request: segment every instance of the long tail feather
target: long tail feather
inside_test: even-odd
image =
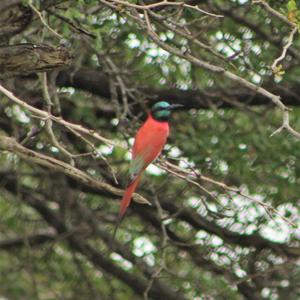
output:
[[[115,239],[117,231],[123,219],[123,216],[119,215],[114,229],[113,234],[113,239]]]
[[[121,201],[120,210],[120,211],[115,228],[114,227],[113,238],[115,239],[116,234],[119,227],[124,217],[126,210],[129,205],[131,201],[132,195],[134,192],[140,180],[140,176],[142,175],[138,175],[135,180],[131,182],[129,186],[127,187],[125,192]]]
[[[125,213],[127,208],[129,205],[131,201],[132,195],[136,189],[137,186],[140,180],[140,176],[142,175],[138,175],[136,179],[131,183],[130,184],[127,188],[121,201],[120,210],[120,216],[123,217]]]

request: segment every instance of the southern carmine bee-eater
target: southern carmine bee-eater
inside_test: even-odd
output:
[[[142,174],[149,164],[157,158],[161,152],[166,142],[169,132],[169,125],[168,121],[172,110],[184,106],[179,104],[170,104],[164,101],[162,101],[154,104],[151,109],[145,122],[137,132],[132,150],[132,158],[129,170],[130,178],[130,182],[127,187],[121,201],[118,226],[115,228],[115,232],[131,201],[132,195],[136,189]]]

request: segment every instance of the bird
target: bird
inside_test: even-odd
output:
[[[130,180],[124,193],[120,206],[119,217],[119,221],[115,229],[115,233],[131,201],[132,196],[136,189],[140,181],[142,174],[149,164],[155,160],[160,154],[166,142],[169,135],[169,120],[172,110],[184,106],[180,104],[171,104],[165,101],[160,101],[153,105],[144,124],[139,129],[136,134],[132,150],[132,158],[129,169]]]

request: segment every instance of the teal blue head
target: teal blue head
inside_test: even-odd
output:
[[[182,105],[178,104],[169,104],[169,103],[165,101],[161,101],[154,104],[151,109],[151,114],[154,119],[160,121],[168,121],[169,118],[171,114],[171,111],[177,108],[182,107]]]

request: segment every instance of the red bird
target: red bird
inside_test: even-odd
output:
[[[169,132],[169,125],[168,121],[171,114],[171,110],[182,106],[183,105],[175,104],[171,105],[167,102],[163,101],[153,105],[146,121],[137,132],[132,151],[132,159],[129,170],[130,176],[130,182],[127,187],[121,202],[120,211],[120,219],[124,216],[125,212],[131,201],[132,195],[137,187],[143,172],[149,164],[157,158],[161,152],[166,142]]]

